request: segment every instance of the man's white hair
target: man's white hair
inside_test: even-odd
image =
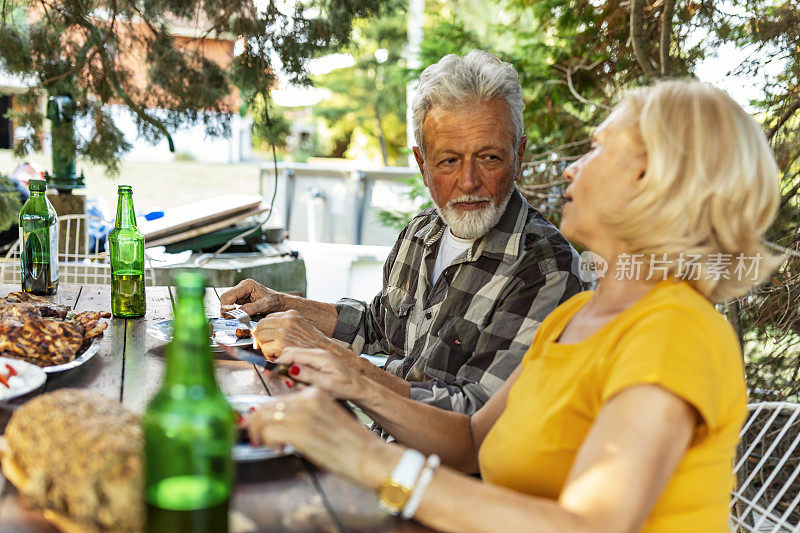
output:
[[[499,98],[506,103],[512,123],[514,147],[518,146],[523,134],[523,110],[522,89],[517,72],[510,64],[502,61],[490,53],[482,50],[473,50],[462,58],[452,54],[444,56],[441,60],[425,69],[420,77],[417,92],[412,107],[412,117],[414,134],[417,145],[424,154],[425,144],[422,128],[426,115],[432,107],[451,109],[478,102],[486,102]]]

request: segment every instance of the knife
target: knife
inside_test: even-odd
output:
[[[252,353],[246,350],[229,345],[220,344],[223,351],[229,356],[234,359],[248,362],[266,369],[270,371],[273,379],[270,380],[275,388],[280,389],[275,391],[269,390],[270,394],[274,395],[276,391],[282,394],[289,393],[291,387],[287,385],[287,378],[296,384],[290,376],[288,371],[289,366],[270,362],[264,356]],[[335,400],[352,416],[359,418],[354,410],[355,406],[344,400]],[[284,378],[279,380],[277,377]]]
[[[225,344],[220,344],[220,346],[225,353],[233,359],[249,362],[256,365],[271,371],[276,375],[289,376],[288,370],[290,368],[286,365],[273,363],[267,360],[263,355],[255,354],[246,350],[233,346]]]

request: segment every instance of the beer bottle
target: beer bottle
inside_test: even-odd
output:
[[[46,197],[46,180],[30,179],[29,184],[30,196],[20,211],[19,222],[22,290],[26,292],[39,295],[50,295],[56,293],[59,279],[58,254],[58,223],[56,211]]]
[[[148,532],[227,532],[229,501],[232,489],[233,467],[231,452],[236,433],[234,412],[216,383],[203,300],[205,284],[203,276],[197,273],[186,272],[176,275],[177,299],[174,321],[173,339],[166,349],[167,364],[163,383],[147,407],[143,420],[145,460],[145,496]]]
[[[118,203],[115,227],[108,238],[111,264],[111,306],[113,315],[117,317],[130,318],[145,316],[144,247],[144,238],[137,228],[133,204],[131,186],[121,185],[118,188]]]

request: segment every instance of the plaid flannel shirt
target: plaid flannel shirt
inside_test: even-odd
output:
[[[578,255],[561,233],[525,200],[515,187],[505,212],[493,228],[444,269],[433,287],[430,282],[439,242],[447,226],[433,208],[421,211],[401,233],[385,263],[383,290],[369,303],[347,298],[337,302],[338,318],[333,337],[347,343],[356,352],[370,354],[389,354],[384,369],[411,382],[411,398],[446,409],[471,414],[480,408],[502,385],[521,361],[543,319],[561,303],[584,288],[578,277]]]

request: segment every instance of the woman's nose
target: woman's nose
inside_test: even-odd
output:
[[[566,181],[571,183],[574,179],[578,166],[578,162],[576,161],[567,166],[564,170],[562,174],[563,177]]]

